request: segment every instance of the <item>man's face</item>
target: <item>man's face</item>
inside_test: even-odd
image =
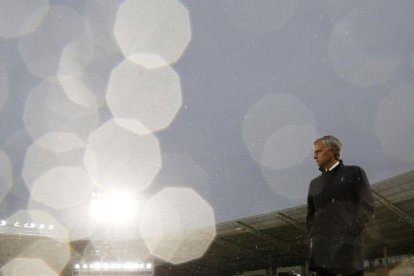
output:
[[[324,142],[317,142],[314,146],[314,158],[318,166],[323,168],[328,169],[336,162],[336,160],[334,156],[334,151],[330,148],[326,147],[323,143]]]

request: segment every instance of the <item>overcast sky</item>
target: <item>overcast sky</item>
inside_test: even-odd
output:
[[[359,165],[365,169],[371,184],[413,170],[414,162],[414,21],[414,1],[299,1],[248,0],[168,1],[92,1],[35,1],[17,4],[12,1],[0,1],[0,78],[0,177],[0,214],[5,218],[17,211],[37,206],[35,200],[49,207],[67,208],[74,202],[54,202],[49,186],[66,178],[77,183],[73,188],[84,201],[93,188],[80,185],[90,175],[99,188],[120,187],[151,197],[167,187],[190,188],[213,209],[216,223],[305,204],[309,181],[319,174],[312,157],[312,143],[319,135],[334,134],[343,142],[343,163]],[[79,174],[55,169],[66,166],[77,167]],[[127,119],[118,126],[112,119]],[[45,148],[54,152],[44,153]]]

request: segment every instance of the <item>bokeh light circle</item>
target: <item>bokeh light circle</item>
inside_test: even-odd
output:
[[[35,259],[38,258],[45,262],[48,266],[50,268],[59,273],[63,270],[69,261],[71,256],[70,252],[70,248],[68,243],[55,240],[48,238],[40,238],[34,242],[20,253],[18,259],[27,258]]]
[[[182,103],[180,81],[179,77],[171,67],[167,67],[151,70],[146,69],[129,61],[124,61],[117,67],[112,72],[108,86],[106,101],[114,117],[122,119],[134,119],[139,121],[152,131],[156,131],[168,127],[177,113]]]
[[[41,25],[37,29],[36,31],[19,39],[19,50],[24,62],[30,73],[42,79],[53,79],[78,76],[83,70],[93,56],[91,32],[81,16],[74,10],[66,6],[51,6]]]
[[[31,190],[31,196],[38,201],[52,208],[57,209],[67,208],[77,204],[86,202],[89,198],[93,190],[93,183],[85,170],[79,167],[55,167],[44,174],[35,181]]]
[[[360,87],[369,87],[383,84],[389,81],[394,75],[403,58],[403,54],[401,46],[402,38],[400,34],[398,18],[400,14],[400,9],[395,9],[391,3],[387,4],[383,1],[370,1],[371,5],[366,5],[351,12],[335,23],[328,46],[329,56],[336,72],[344,81]]]
[[[85,166],[88,172],[96,184],[104,189],[109,190],[114,189],[132,191],[139,191],[148,187],[152,182],[161,167],[161,158],[158,140],[155,136],[148,134],[141,135],[139,129],[137,133],[129,129],[123,128],[116,120],[110,120],[95,131],[89,136],[84,161]],[[143,126],[136,122],[136,125]]]
[[[152,255],[174,264],[182,263],[199,258],[205,253],[215,236],[215,221],[213,209],[207,202],[191,189],[185,188],[165,188],[149,200],[144,209],[141,222],[141,234]]]
[[[0,0],[0,37],[9,38],[14,38],[32,33],[39,26],[46,15],[48,11],[49,7],[49,0],[33,0],[29,1],[23,0]]]
[[[263,149],[261,164],[272,169],[277,170],[286,169],[304,161],[307,156],[311,153],[312,149],[309,145],[309,141],[313,141],[318,135],[313,125],[288,125],[279,129],[267,139]]]
[[[269,138],[281,128],[289,125],[296,126],[314,126],[314,117],[312,112],[296,97],[292,95],[287,95],[281,94],[279,95],[266,95],[253,105],[246,113],[242,136],[243,140],[253,159],[261,165],[265,145]],[[302,156],[300,158],[292,156],[291,158],[299,158],[296,161],[289,161],[293,164],[302,161]],[[283,154],[286,156],[289,154]],[[270,145],[271,141],[268,143]]]
[[[59,274],[47,265],[43,260],[36,258],[17,258],[12,260],[5,265],[1,269],[2,275],[7,276],[21,276],[25,275],[38,276],[58,276]]]
[[[95,95],[88,88],[82,81],[81,79],[77,78],[67,78],[60,81],[60,85],[62,86],[63,90],[69,99],[75,103],[81,106],[92,109],[98,109],[98,101]]]
[[[179,59],[186,48],[191,38],[191,33],[189,15],[187,9],[177,0],[166,1],[158,0],[143,0],[139,1],[129,0],[125,0],[119,8],[115,21],[114,28],[114,35],[120,47],[126,58],[147,68],[158,68],[175,62]]]
[[[113,31],[115,19],[120,5],[125,1],[123,0],[115,0],[107,1],[93,0],[89,0],[85,2],[84,18],[91,28],[93,34],[95,46],[109,53],[122,53],[116,41]]]
[[[414,113],[412,112],[412,108],[414,101],[414,84],[403,86],[387,95],[382,101],[379,108],[375,124],[376,134],[382,145],[386,154],[395,158],[409,163],[410,164],[414,164],[414,150],[410,150],[414,148],[414,143],[412,137],[414,137]]]
[[[97,128],[99,124],[99,114],[97,109],[93,107],[87,107],[78,104],[70,100],[65,93],[60,85],[52,82],[44,81],[33,89],[27,99],[25,107],[23,120],[26,128],[34,140],[50,132],[69,132],[77,134],[81,139],[85,139],[91,131]]]
[[[83,167],[83,158],[86,145],[78,136],[72,133],[48,133],[35,141],[27,150],[23,167],[22,175],[25,182],[29,189],[32,189],[34,182],[40,177],[49,171],[57,167]]]

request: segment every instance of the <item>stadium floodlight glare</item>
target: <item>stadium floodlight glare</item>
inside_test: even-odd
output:
[[[123,225],[131,223],[136,216],[137,210],[138,205],[136,200],[131,194],[127,192],[113,191],[108,191],[110,192],[92,193],[91,198],[89,209],[90,213],[93,218],[99,222],[104,223],[116,225]]]

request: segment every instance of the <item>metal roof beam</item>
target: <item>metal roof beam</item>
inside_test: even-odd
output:
[[[288,216],[280,211],[276,211],[277,216],[284,221],[293,226],[299,229],[302,233],[306,233],[307,231],[305,226],[298,221]]]
[[[299,250],[295,249],[293,249],[291,245],[282,240],[276,239],[258,230],[251,226],[239,221],[235,220],[235,223],[254,235],[270,243],[277,247],[281,247],[289,251],[295,255],[298,256],[302,257],[302,255]]]
[[[394,213],[400,218],[404,220],[412,226],[414,226],[414,218],[390,202],[389,200],[382,196],[377,192],[373,190],[372,191],[373,195],[375,199],[382,203],[383,205]]]

